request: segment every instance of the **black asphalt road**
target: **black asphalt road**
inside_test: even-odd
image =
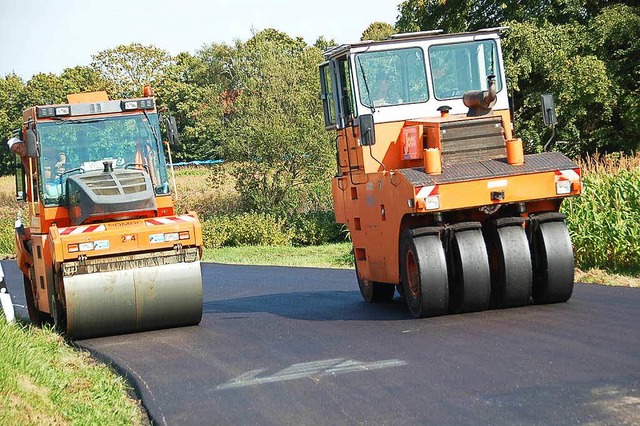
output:
[[[578,284],[569,303],[414,320],[410,318],[397,298],[389,304],[369,305],[361,301],[353,271],[204,264],[205,300],[201,326],[87,340],[78,343],[99,357],[113,361],[135,384],[154,423],[175,425],[194,424],[338,425],[367,424],[488,424],[507,425],[640,424],[640,289],[618,288]],[[14,262],[3,262],[10,290],[18,305],[23,298]]]

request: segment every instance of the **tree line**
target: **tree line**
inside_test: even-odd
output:
[[[173,56],[163,49],[132,43],[93,54],[91,65],[68,68],[59,74],[37,73],[26,82],[14,73],[0,77],[0,138],[5,139],[22,123],[22,109],[39,104],[64,103],[67,93],[106,90],[113,99],[140,96],[142,85],[153,84],[159,107],[175,116],[181,132],[181,145],[175,148],[174,159],[184,160],[225,158],[238,165],[234,171],[246,210],[290,212],[310,197],[326,197],[328,179],[334,169],[333,136],[324,130],[320,101],[317,66],[323,59],[322,50],[336,43],[321,37],[312,45],[277,30],[267,29],[256,33],[247,41],[207,44],[193,54],[185,52]],[[555,148],[574,156],[589,154],[598,151],[638,151],[640,128],[640,14],[634,1],[560,0],[503,1],[499,0],[407,0],[399,4],[396,24],[373,22],[362,34],[363,39],[384,39],[393,33],[437,29],[447,32],[467,31],[490,27],[507,26],[503,46],[509,89],[512,95],[516,134],[522,138],[530,152],[541,151],[551,132],[541,123],[540,93],[555,94],[559,121]],[[13,156],[0,149],[0,174],[12,173]]]

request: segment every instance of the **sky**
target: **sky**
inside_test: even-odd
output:
[[[274,28],[294,37],[301,37],[311,45],[320,35],[340,43],[356,42],[370,23],[380,21],[394,24],[398,14],[397,6],[402,0],[327,0],[310,2],[287,0],[176,0],[0,0],[0,76],[14,73],[27,80],[35,73],[61,73],[64,68],[90,64],[92,56],[106,49],[134,42],[159,47],[174,55],[184,51],[194,53],[204,45],[214,42],[230,43],[237,39],[246,40],[251,37],[252,30]]]

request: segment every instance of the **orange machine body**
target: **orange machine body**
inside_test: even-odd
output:
[[[466,166],[447,165],[447,155],[443,154],[443,174],[431,177],[424,169],[424,149],[441,147],[439,123],[469,120],[464,117],[450,116],[446,118],[416,120],[380,124],[376,125],[376,144],[370,148],[359,145],[359,128],[339,131],[339,156],[341,173],[332,179],[332,189],[336,221],[348,225],[360,276],[366,280],[399,284],[399,262],[398,257],[399,237],[405,227],[420,220],[425,225],[434,223],[433,213],[440,212],[458,220],[485,221],[490,215],[482,212],[482,207],[506,206],[523,203],[528,214],[544,211],[558,211],[562,197],[580,194],[580,170],[578,166],[557,153],[549,153],[525,155],[525,161],[521,166],[509,165],[506,160],[506,147],[493,159],[467,163]],[[404,159],[406,129],[414,129],[419,143],[418,156],[414,159]],[[561,179],[569,180],[573,184],[568,194],[557,195],[556,184]],[[438,196],[440,206],[428,209],[425,199],[430,196]],[[504,191],[504,198],[495,201],[491,196],[495,191]],[[502,124],[509,111],[495,111]],[[509,135],[510,122],[500,130]],[[486,163],[492,164],[495,171],[487,170]],[[458,170],[471,169],[466,175]]]
[[[512,306],[524,304],[531,293],[533,276],[545,274],[545,262],[555,256],[543,242],[554,232],[562,235],[564,246],[556,248],[563,253],[563,266],[558,266],[564,290],[555,293],[545,288],[556,286],[555,281],[543,279],[532,287],[539,300],[562,300],[573,286],[573,256],[567,248],[568,234],[558,211],[563,198],[581,193],[580,167],[561,153],[551,152],[523,155],[522,141],[514,138],[498,28],[469,33],[441,34],[439,31],[393,35],[389,40],[342,45],[325,51],[326,62],[319,66],[322,101],[326,128],[336,132],[336,176],[331,180],[336,221],[347,225],[352,241],[360,290],[367,301],[386,300],[394,293],[380,284],[397,285],[405,298],[409,288],[413,296],[408,303],[416,316],[423,316],[433,297],[443,302],[428,315],[489,307],[489,269],[492,278],[503,281],[502,286],[492,286],[491,299],[506,294],[505,303]],[[474,280],[485,282],[484,287],[474,293],[471,290],[468,300],[476,300],[465,305],[463,296]],[[517,241],[519,259],[511,259],[507,241]],[[528,271],[521,277],[529,283],[527,289],[517,288],[517,271]],[[537,216],[537,224],[547,220],[561,225],[529,226],[529,218]],[[429,289],[428,279],[441,283],[439,289]],[[544,287],[538,297],[535,286]],[[510,286],[518,296],[509,296]],[[486,271],[475,275],[466,271]]]
[[[167,265],[186,256],[191,261],[199,261],[202,250],[202,231],[197,215],[193,212],[176,214],[169,186],[159,130],[155,100],[150,97],[112,101],[102,92],[69,95],[67,104],[38,106],[24,110],[22,135],[31,153],[23,158],[17,172],[18,196],[28,203],[28,217],[16,231],[16,245],[18,264],[25,277],[25,291],[31,289],[33,297],[28,302],[32,319],[41,313],[61,316],[50,304],[59,302],[58,310],[66,310],[65,279],[71,280],[78,266],[92,265],[87,271],[114,275],[128,267]],[[104,176],[113,176],[108,167],[116,166],[126,173],[130,168],[136,176],[114,177],[112,186],[98,188],[95,180],[87,179],[88,192],[95,189],[97,195],[105,195],[112,202],[118,196],[126,197],[137,190],[146,190],[147,198],[143,207],[118,209],[101,206],[96,207],[83,220],[80,213],[84,207],[77,199],[77,191],[57,198],[48,194],[44,183],[51,175],[50,168],[44,166],[46,157],[54,151],[43,143],[44,127],[68,126],[71,133],[86,142],[87,159],[91,160],[72,170],[62,169],[58,178],[60,182],[74,174],[83,175],[86,167],[101,167],[100,157],[90,158],[91,152],[91,125],[103,126],[123,119],[121,128],[114,125],[112,131],[119,131],[130,141],[134,141],[138,127],[144,129],[145,141],[129,143],[134,152],[127,152],[129,164],[110,156],[104,163]],[[109,334],[108,320],[102,321],[100,334]],[[135,330],[138,324],[124,327],[125,332]],[[111,140],[115,146],[125,142],[116,138]],[[55,134],[48,137],[55,141],[64,140]],[[66,152],[63,160],[78,153]],[[97,180],[101,170],[92,169]],[[170,260],[157,261],[152,258],[163,257]],[[129,300],[119,300],[118,303],[135,303]],[[92,330],[82,330],[80,334],[90,334]],[[73,322],[70,316],[64,322]],[[161,186],[162,175],[166,181]],[[127,265],[127,259],[135,259]],[[131,184],[136,178],[140,182]]]

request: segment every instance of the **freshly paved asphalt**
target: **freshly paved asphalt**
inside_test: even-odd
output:
[[[125,373],[137,389],[154,423],[175,425],[192,424],[338,425],[365,424],[488,424],[507,425],[640,424],[640,290],[577,284],[572,299],[566,304],[527,307],[417,320],[411,319],[397,298],[389,304],[370,305],[361,301],[353,271],[202,264],[205,287],[204,318],[199,326],[85,340],[77,343]],[[15,262],[3,262],[9,289],[17,304],[25,303]]]

